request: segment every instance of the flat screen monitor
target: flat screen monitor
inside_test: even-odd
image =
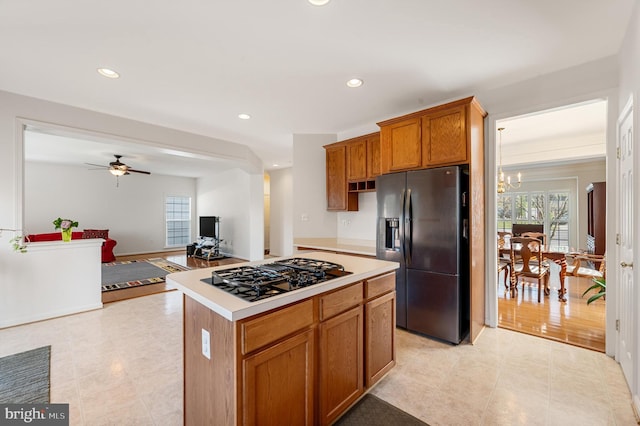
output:
[[[217,238],[217,226],[219,218],[215,216],[200,216],[199,221],[199,233],[200,237],[204,237]]]
[[[531,232],[535,232],[544,233],[544,224],[512,224],[512,235],[515,237],[521,236],[522,233]]]

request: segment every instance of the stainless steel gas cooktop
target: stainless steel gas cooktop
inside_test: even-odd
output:
[[[344,270],[343,266],[329,262],[313,259],[296,257],[259,265],[234,267],[227,269],[213,271],[211,278],[201,280],[243,299],[251,302],[328,281],[351,273]]]

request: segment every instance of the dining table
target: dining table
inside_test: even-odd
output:
[[[567,255],[571,254],[567,252],[543,249],[542,255],[543,259],[553,262],[559,266],[558,276],[560,283],[560,287],[558,291],[558,300],[562,302],[567,302],[566,295],[565,281],[567,270]],[[505,243],[504,245],[498,248],[500,258],[510,258],[510,243]],[[512,282],[510,289],[512,291],[516,290],[516,284]],[[518,250],[518,246],[514,246],[514,249]]]

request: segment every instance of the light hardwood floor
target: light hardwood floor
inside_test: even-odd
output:
[[[178,251],[141,254],[143,255],[117,256],[116,261],[125,261],[155,258],[162,258],[172,262],[192,269],[212,267],[222,265],[244,262],[244,260],[236,258],[227,258],[209,261],[192,257],[187,257],[185,249]],[[159,283],[106,292],[102,293],[102,303],[110,303],[163,292],[176,290],[165,283]]]
[[[550,295],[544,297],[541,303],[537,303],[537,285],[525,285],[524,292],[520,283],[515,297],[511,297],[510,292],[506,291],[503,284],[503,274],[499,276],[498,291],[498,326],[504,328],[550,339],[602,352],[605,352],[605,322],[606,300],[600,299],[587,306],[588,296],[582,297],[582,293],[593,284],[590,278],[567,276],[565,283],[567,290],[567,302],[559,302],[557,288],[552,287]]]

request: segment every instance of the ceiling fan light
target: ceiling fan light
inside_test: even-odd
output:
[[[109,171],[112,175],[117,176],[123,176],[126,172],[126,170],[118,169],[117,169],[111,168],[113,169],[109,169]]]

